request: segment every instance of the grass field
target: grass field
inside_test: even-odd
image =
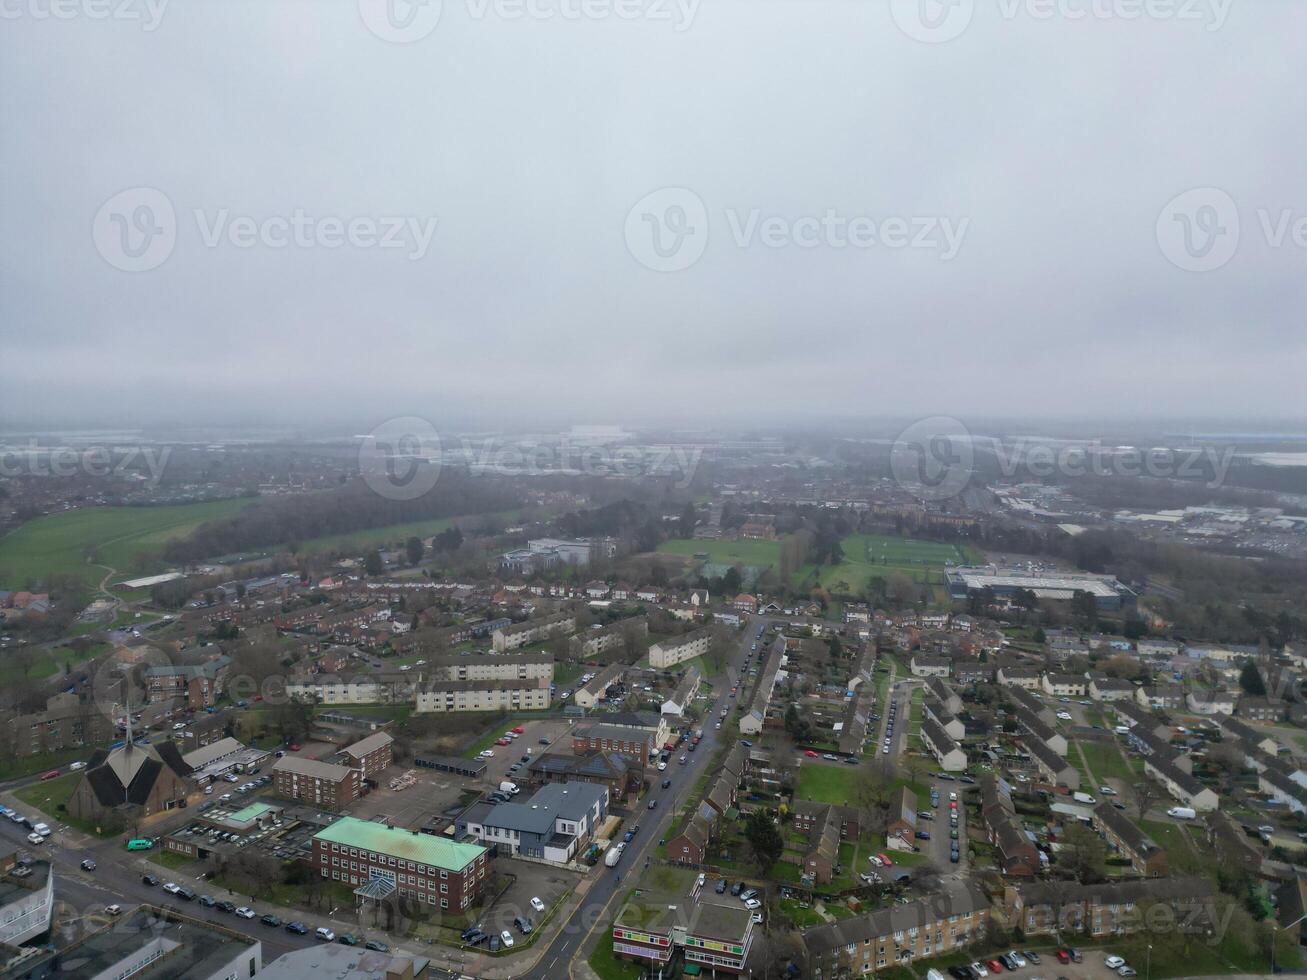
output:
[[[946,566],[966,564],[978,560],[978,556],[965,546],[927,540],[877,535],[851,535],[840,542],[845,559],[839,565],[818,567],[806,565],[795,576],[796,585],[811,587],[818,583],[832,593],[859,596],[864,594],[872,578],[887,578],[895,573],[905,575],[920,584],[932,586],[937,599],[942,596],[943,573]]]
[[[247,498],[204,503],[147,507],[100,507],[84,508],[30,520],[0,540],[0,587],[19,588],[46,581],[51,574],[77,574],[90,586],[98,584],[104,570],[87,566],[87,555],[93,553],[100,564],[115,568],[122,578],[150,572],[150,566],[143,567],[136,561],[141,554],[154,561],[169,541],[187,535],[203,523],[232,515],[253,502]]]
[[[357,553],[372,547],[380,547],[386,545],[401,545],[410,537],[426,538],[441,532],[461,521],[491,517],[498,517],[508,520],[516,519],[520,512],[511,510],[492,514],[426,520],[382,526],[350,533],[314,538],[301,543],[299,554],[336,552]]]
[[[74,791],[82,776],[81,772],[71,772],[49,781],[41,781],[15,790],[14,795],[28,805],[38,808],[51,817],[58,817],[58,807],[66,803]]]
[[[106,643],[90,643],[83,652],[79,653],[69,646],[61,646],[48,649],[39,649],[30,669],[25,672],[18,662],[11,656],[0,655],[0,684],[5,684],[21,680],[24,676],[36,680],[50,677],[68,667],[74,667],[107,651],[110,646]]]
[[[688,540],[677,539],[664,542],[656,549],[661,553],[690,557],[706,553],[709,562],[728,566],[736,564],[761,568],[778,565],[780,555],[780,541],[744,540],[732,541]]]

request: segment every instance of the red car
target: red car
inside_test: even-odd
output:
[[[1059,949],[1056,953],[1056,957],[1059,963],[1066,964],[1070,962],[1071,958],[1069,952],[1064,949]]]
[[[812,750],[806,750],[804,755],[809,758],[818,758],[818,753]]]
[[[289,751],[294,752],[298,752],[303,747],[298,743],[291,743],[288,747]]]
[[[886,866],[893,866],[893,862],[891,860],[886,854],[882,853],[878,853],[877,856],[883,863]]]
[[[505,738],[501,738],[496,740],[495,744],[499,746],[506,746],[510,744],[509,740]]]
[[[957,809],[957,801],[950,801],[950,809],[956,811]]]
[[[525,729],[521,726],[516,726],[511,729],[512,732],[519,735],[524,734]]]
[[[47,781],[60,777],[60,770],[53,770],[44,774],[40,777],[42,781]]]
[[[994,974],[999,974],[1003,972],[1003,968],[1001,964],[998,960],[990,960],[986,964],[990,972]]]

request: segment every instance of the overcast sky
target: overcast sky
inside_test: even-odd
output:
[[[167,420],[307,422],[316,419],[547,417],[593,423],[659,418],[813,419],[885,414],[1302,417],[1307,244],[1303,71],[1307,5],[1290,0],[1176,0],[1136,19],[1142,0],[960,0],[924,22],[909,0],[535,0],[519,18],[514,0],[446,0],[413,10],[362,0],[151,0],[69,0],[70,19],[44,17],[51,0],[3,0],[0,24],[0,222],[0,421],[122,424]]]

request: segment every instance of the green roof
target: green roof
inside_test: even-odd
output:
[[[345,816],[315,835],[313,839],[357,848],[388,855],[450,871],[461,871],[485,852],[485,848],[415,831],[394,829],[382,824]]]
[[[269,804],[257,803],[252,803],[241,809],[231,814],[227,819],[231,821],[245,823],[251,822],[273,809]]]

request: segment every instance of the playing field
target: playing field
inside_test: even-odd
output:
[[[796,585],[810,587],[818,582],[827,590],[838,595],[863,596],[872,578],[886,578],[893,574],[903,574],[920,584],[932,586],[938,598],[942,596],[943,574],[946,567],[971,563],[979,559],[966,546],[928,540],[877,535],[853,535],[843,539],[841,545],[845,560],[836,566],[805,566],[796,574]]]
[[[0,540],[0,588],[20,588],[45,582],[51,574],[70,573],[80,575],[89,586],[97,584],[104,570],[87,566],[87,556],[93,553],[97,563],[114,568],[121,578],[152,572],[150,564],[162,551],[167,542],[186,535],[205,522],[226,517],[249,505],[253,500],[246,498],[203,503],[144,507],[90,507],[42,517],[24,524]]]
[[[733,541],[695,540],[674,539],[664,542],[658,548],[658,552],[686,556],[707,555],[709,562],[728,566],[741,565],[762,568],[778,565],[780,553],[780,541],[742,539]]]

